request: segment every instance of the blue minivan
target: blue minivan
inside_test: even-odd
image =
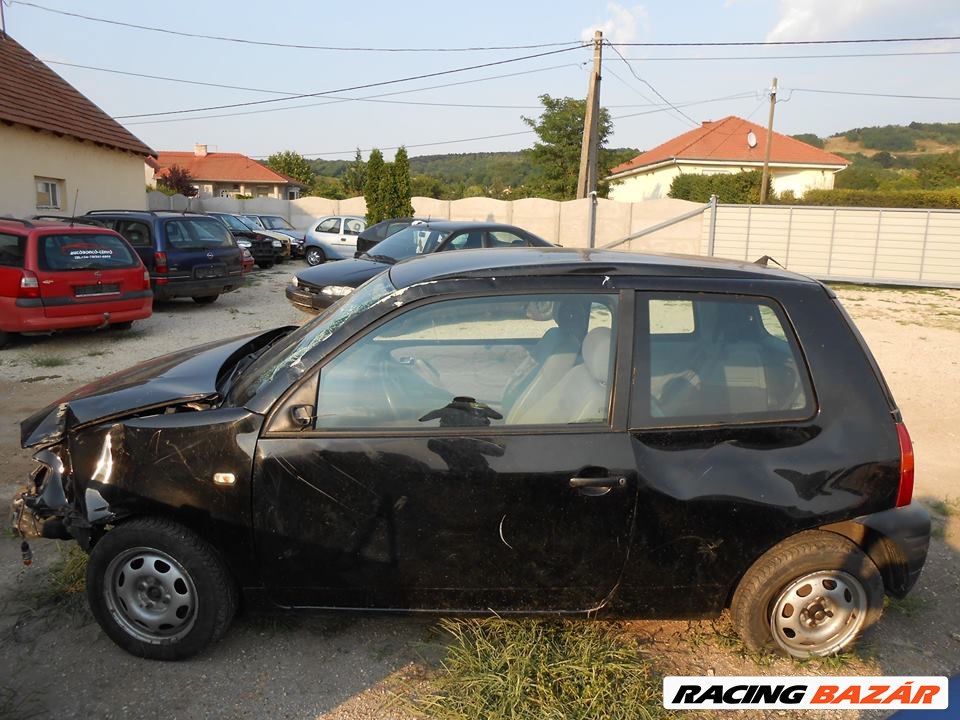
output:
[[[217,219],[196,213],[120,210],[100,210],[89,212],[77,221],[110,228],[123,236],[140,256],[149,273],[155,300],[167,300],[179,297],[191,297],[197,304],[207,304],[215,301],[219,295],[239,288],[242,283],[242,268],[241,251],[229,230]]]

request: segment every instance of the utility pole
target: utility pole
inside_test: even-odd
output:
[[[597,30],[594,35],[594,41],[593,68],[590,77],[586,102],[584,126],[576,197],[579,199],[588,197],[590,193],[596,190],[597,180],[598,143],[601,70],[603,37],[601,31]]]
[[[770,102],[765,152],[760,193],[760,204],[765,204],[767,200],[767,191],[769,179],[769,166],[773,136],[774,112],[775,108],[778,84],[778,80],[775,76],[772,81],[772,86],[770,92]]]
[[[0,0],[0,40],[4,39],[6,35],[5,21],[4,10],[4,0]]]

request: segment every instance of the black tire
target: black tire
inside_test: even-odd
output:
[[[123,331],[126,330],[130,330],[133,326],[133,321],[126,321],[124,322],[112,323],[110,326],[111,329]]]
[[[203,305],[215,303],[214,302],[218,299],[219,295],[212,295],[210,296],[196,296],[192,298],[195,303]]]
[[[326,259],[324,252],[320,248],[311,246],[305,249],[305,259],[308,265],[315,266],[324,263]]]
[[[754,563],[741,580],[733,596],[730,611],[734,625],[747,647],[758,652],[772,651],[781,655],[800,658],[832,655],[848,649],[860,635],[878,620],[883,609],[884,589],[880,571],[858,546],[842,536],[826,531],[809,531],[793,536],[769,550]]]
[[[10,342],[11,334],[4,331],[0,331],[0,350],[4,347]]]
[[[161,518],[141,518],[124,523],[107,532],[93,548],[86,573],[86,594],[93,615],[108,636],[119,646],[135,656],[159,660],[179,660],[195,655],[224,634],[234,617],[238,604],[238,590],[223,562],[215,551],[196,533],[174,522]],[[168,619],[177,625],[152,627],[148,624],[165,623]]]
[[[256,264],[262,269],[265,270],[271,269],[274,265],[274,261],[263,261]]]

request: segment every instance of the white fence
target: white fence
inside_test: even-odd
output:
[[[791,270],[822,279],[909,285],[960,287],[960,211],[780,206],[718,205],[713,255],[752,262],[765,254]],[[502,201],[481,197],[445,201],[417,197],[412,199],[417,216],[437,219],[497,221],[514,224],[567,247],[587,247],[589,234],[589,199],[562,202],[540,199]],[[363,197],[339,201],[312,197],[291,201],[266,198],[239,200],[227,198],[193,199],[148,193],[149,209],[184,209],[281,214],[297,227],[306,227],[316,218],[330,214],[365,214]],[[701,206],[674,198],[628,203],[600,199],[598,204],[596,246],[602,246]],[[621,250],[710,255],[710,211],[619,246]]]

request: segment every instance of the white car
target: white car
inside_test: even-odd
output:
[[[364,218],[357,216],[325,216],[316,221],[307,229],[304,249],[306,262],[312,266],[320,264],[328,260],[336,260],[352,258],[356,250],[357,236],[365,229],[366,225]]]

